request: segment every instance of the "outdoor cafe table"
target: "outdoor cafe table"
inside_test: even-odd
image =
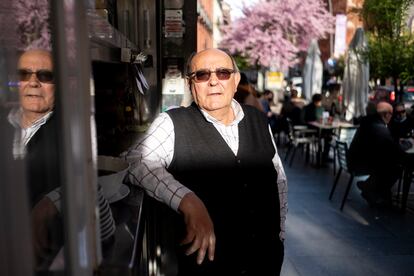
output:
[[[348,122],[341,121],[329,123],[323,123],[316,121],[311,121],[313,122],[308,122],[308,125],[317,129],[318,131],[318,135],[317,139],[318,145],[317,156],[316,160],[317,162],[317,166],[320,167],[322,162],[322,140],[321,142],[322,136],[322,132],[328,130],[329,130],[333,131],[337,129],[348,128],[354,128],[358,127]]]

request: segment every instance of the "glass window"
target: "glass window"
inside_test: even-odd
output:
[[[0,275],[36,275],[45,271],[50,274],[71,271],[76,275],[92,275],[91,270],[98,265],[100,257],[100,237],[98,228],[99,220],[99,210],[91,134],[91,106],[90,102],[88,66],[83,66],[83,62],[89,65],[88,58],[80,62],[75,58],[81,57],[78,52],[88,52],[86,32],[84,38],[76,25],[78,13],[83,7],[70,1],[64,3],[54,3],[52,8],[48,0],[28,1],[3,0],[0,4],[0,162],[0,217],[5,220],[0,230],[0,242],[5,249],[0,250],[0,263],[8,266],[0,265]],[[72,32],[67,38],[53,45],[59,38],[52,35],[57,33],[66,34]],[[57,20],[64,25],[55,24],[56,28],[51,31],[51,23]],[[78,75],[76,66],[84,67],[87,72],[81,71]],[[61,54],[71,46],[71,50],[67,56]],[[82,42],[81,47],[68,44]],[[71,103],[61,104],[69,99]],[[56,16],[52,18],[52,9]]]

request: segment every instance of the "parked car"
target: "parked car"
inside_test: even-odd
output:
[[[375,105],[379,102],[384,101],[388,102],[392,104],[395,102],[396,98],[396,94],[394,90],[394,87],[388,86],[376,86],[371,92],[369,96],[369,101],[374,103]]]
[[[406,109],[411,108],[414,106],[414,87],[407,87],[404,92],[403,96],[403,100],[405,104],[405,107]]]
[[[367,114],[374,114],[376,111],[376,106],[378,102],[384,101],[388,102],[392,104],[395,102],[396,97],[394,89],[394,87],[388,86],[376,86],[370,92],[368,97],[368,101],[366,109]]]
[[[369,101],[368,105],[374,108],[376,104],[381,101],[385,101],[390,103],[391,104],[395,104],[398,100],[393,86],[376,86],[371,92],[369,96]],[[405,105],[405,109],[410,109],[414,104],[414,87],[405,87],[403,92],[403,96],[402,99]]]

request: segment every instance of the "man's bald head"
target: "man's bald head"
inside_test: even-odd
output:
[[[22,61],[23,60],[29,57],[35,56],[43,60],[41,61],[46,62],[50,63],[51,68],[53,65],[53,61],[52,54],[50,51],[42,49],[31,49],[26,51],[19,57],[18,63],[19,65]]]
[[[388,112],[392,112],[393,110],[393,109],[392,105],[386,102],[380,102],[378,103],[376,108],[378,113]]]
[[[392,105],[386,102],[379,102],[376,107],[377,113],[379,114],[386,124],[388,124],[390,121],[393,113],[393,109]]]

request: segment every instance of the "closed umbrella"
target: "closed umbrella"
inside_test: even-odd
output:
[[[364,58],[363,53],[367,47],[367,42],[362,28],[358,28],[356,31],[354,36],[349,45],[348,53],[346,58],[342,89],[343,95],[343,103],[346,111],[345,115],[345,119],[348,120],[366,115],[366,106],[368,101],[369,85],[369,64],[368,59]]]
[[[312,40],[308,49],[305,63],[303,71],[303,92],[306,99],[310,100],[313,94],[321,93],[322,83],[323,69],[323,65],[320,56],[320,52],[318,44],[316,40]]]

